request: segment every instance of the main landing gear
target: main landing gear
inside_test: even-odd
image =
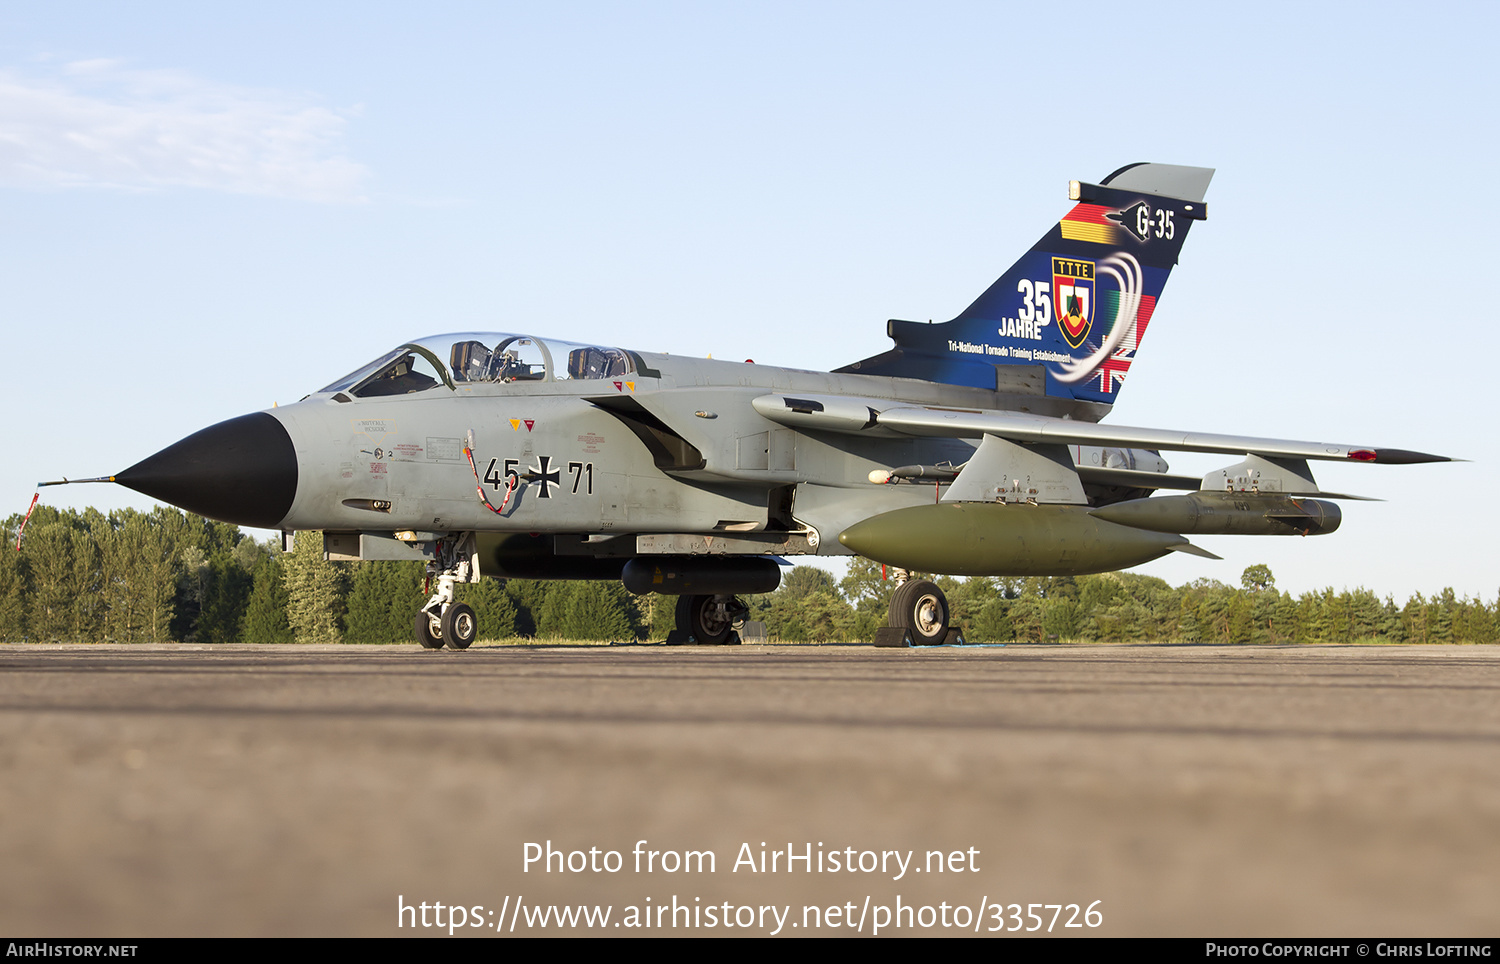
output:
[[[424,648],[439,649],[446,645],[451,649],[460,650],[468,648],[477,636],[477,617],[472,607],[454,601],[454,591],[456,583],[472,581],[474,563],[472,545],[472,534],[466,534],[455,540],[442,540],[437,543],[436,558],[427,564],[427,576],[436,580],[436,589],[415,617],[415,636]]]
[[[957,635],[957,631],[949,628],[950,614],[945,594],[935,583],[927,580],[911,580],[909,571],[897,568],[893,573],[897,586],[889,604],[888,625],[876,631],[875,645],[896,647],[938,645],[948,642],[950,633]]]
[[[683,595],[678,598],[675,615],[676,629],[668,635],[667,644],[695,643],[702,645],[734,645],[740,642],[737,632],[748,616],[748,609],[738,597],[722,594],[710,595]]]

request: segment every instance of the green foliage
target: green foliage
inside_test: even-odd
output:
[[[340,575],[333,563],[324,559],[322,533],[304,531],[296,533],[293,550],[284,563],[286,589],[288,598],[287,617],[297,643],[339,643],[342,638],[339,618],[341,606]]]
[[[1038,643],[1046,641],[1043,625],[1043,600],[1041,596],[1024,592],[1021,597],[1012,603],[1008,613],[1015,641],[1025,643]]]
[[[675,626],[675,608],[677,597],[653,593],[649,593],[632,600],[638,616],[639,638],[650,640],[663,640]]]
[[[786,596],[773,602],[771,623],[779,625],[779,637],[785,641],[808,642],[824,642],[851,639],[854,622],[854,610],[833,590],[821,589],[799,596]]]
[[[280,549],[278,547],[267,552],[258,562],[253,573],[253,587],[241,623],[239,642],[257,644],[291,643],[295,640],[288,616],[288,595],[285,585]]]
[[[28,617],[29,639],[39,642],[75,641],[74,628],[81,625],[89,632],[95,628],[89,618],[91,609],[74,605],[80,597],[97,593],[93,580],[81,581],[77,577],[81,569],[74,565],[75,530],[70,521],[53,512],[43,515],[39,509],[26,534],[24,547],[30,578]]]
[[[837,592],[836,584],[831,574],[819,568],[806,565],[799,565],[790,570],[784,577],[777,592],[784,594],[784,598],[792,599],[799,598],[818,592],[833,594]]]
[[[1015,633],[1009,614],[1012,603],[1002,598],[996,598],[986,602],[967,631],[970,642],[1002,642],[1014,639]]]
[[[850,607],[841,624],[846,628],[846,639],[852,641],[868,641],[873,639],[876,630],[886,624],[888,609],[897,584],[887,568],[876,562],[855,556],[850,562],[848,572],[837,588]],[[767,626],[783,638],[788,638],[783,630]],[[803,623],[803,632],[808,627]]]
[[[421,562],[367,561],[353,565],[347,604],[345,641],[352,643],[402,643],[414,641],[414,616],[428,598],[423,590],[424,566]]]
[[[506,639],[516,636],[517,608],[503,585],[495,579],[483,579],[480,583],[460,584],[456,589],[456,601],[468,604],[475,610],[478,621],[478,639],[482,641]],[[408,636],[412,620],[412,609],[407,611]]]
[[[238,640],[240,626],[244,618],[254,586],[254,563],[246,566],[242,560],[250,554],[237,555],[232,551],[219,550],[209,557],[204,580],[203,595],[196,631],[198,641],[208,643],[232,643]],[[245,539],[245,543],[254,545],[253,540]]]
[[[861,638],[856,633],[868,633],[863,638],[871,638],[875,627],[884,624],[884,607],[880,607],[879,623],[873,621],[874,602],[865,603],[872,618],[861,618],[856,608],[846,601],[832,575],[813,566],[799,565],[784,575],[780,586],[775,592],[757,598],[750,603],[752,619],[764,620],[772,637],[791,642],[818,642]],[[854,585],[861,587],[866,600],[878,598],[882,592],[868,567],[854,574]]]
[[[427,598],[420,563],[367,562],[348,566],[323,561],[320,533],[299,533],[293,554],[248,538],[237,528],[166,508],[138,511],[61,510],[38,506],[19,552],[12,550],[21,515],[3,521],[4,555],[0,559],[0,642],[193,640],[206,643],[320,641],[409,643],[416,611]],[[1416,592],[1402,605],[1361,588],[1312,592],[1296,597],[1277,591],[1269,566],[1246,567],[1236,588],[1205,578],[1174,588],[1159,579],[1127,572],[1069,577],[935,579],[947,594],[952,621],[974,642],[1165,641],[1192,643],[1341,643],[1362,640],[1420,643],[1493,643],[1500,639],[1500,601],[1460,598],[1448,587],[1429,597]],[[521,580],[458,585],[455,597],[476,609],[480,640],[521,635],[595,640],[662,639],[673,626],[676,596],[631,596],[617,583]],[[876,562],[855,558],[842,582],[813,566],[796,566],[775,593],[745,598],[753,619],[764,620],[772,638],[787,641],[867,641],[884,624],[895,584]]]
[[[25,558],[20,552],[14,551],[19,523],[19,516],[0,526],[0,537],[4,543],[0,548],[0,642],[22,642],[26,637],[27,587]]]
[[[531,580],[515,579],[506,581],[507,594],[516,608],[515,629],[516,634],[525,637],[534,637],[538,635],[538,619],[550,588],[558,583],[542,580]]]
[[[554,584],[547,592],[538,615],[538,636],[554,638],[603,641],[623,641],[637,639],[633,603],[629,593],[619,583],[596,581],[561,581]]]
[[[164,517],[168,524],[168,543],[178,546],[177,584],[174,597],[171,636],[175,639],[214,643],[234,642],[252,587],[252,574],[256,557],[255,544],[234,526],[190,514],[184,516],[169,514]],[[251,549],[235,555],[241,542]]]
[[[24,620],[25,639],[40,642],[63,641],[91,642],[103,639],[122,643],[170,640],[177,576],[171,527],[182,518],[175,510],[158,510],[148,513],[122,509],[106,516],[96,510],[62,512],[48,507],[38,507],[26,531],[18,565],[8,569],[5,620],[10,632],[16,632]],[[14,596],[16,577],[23,581],[24,616],[18,620]]]
[[[849,602],[862,609],[868,604],[884,609],[888,607],[889,601],[895,590],[895,580],[890,578],[887,568],[881,564],[862,557],[852,557],[846,576],[839,584],[840,591]]]
[[[1269,567],[1263,564],[1257,564],[1246,568],[1242,573],[1241,586],[1245,591],[1255,593],[1274,589],[1275,585],[1274,577]]]
[[[1082,621],[1081,616],[1080,604],[1068,598],[1048,598],[1042,601],[1042,631],[1046,636],[1067,639],[1075,638],[1080,635]]]

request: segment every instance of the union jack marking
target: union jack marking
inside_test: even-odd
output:
[[[1127,332],[1121,347],[1102,363],[1097,373],[1100,380],[1097,388],[1101,393],[1110,394],[1116,392],[1124,380],[1134,359],[1140,341],[1149,323],[1156,301],[1153,296],[1142,296],[1136,318]]]

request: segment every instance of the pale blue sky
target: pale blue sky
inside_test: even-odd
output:
[[[1497,433],[1488,396],[1500,337],[1490,316],[1498,234],[1485,197],[1495,170],[1497,12],[1491,4],[1209,5],[799,4],[373,4],[0,4],[0,308],[15,361],[4,391],[10,454],[0,461],[0,513],[23,511],[37,479],[110,474],[209,423],[297,398],[405,339],[442,330],[501,329],[810,368],[830,368],[884,349],[886,317],[945,320],[966,305],[1066,210],[1065,185],[1141,160],[1213,166],[1219,171],[1111,422],[1423,449],[1473,459],[1468,465],[1318,468],[1323,486],[1389,500],[1347,505],[1343,530],[1323,539],[1199,538],[1226,562],[1177,557],[1141,568],[1177,584],[1202,575],[1235,583],[1245,565],[1266,561],[1287,590],[1364,585],[1382,594],[1454,588],[1493,600],[1500,578],[1487,550],[1500,539],[1489,483]],[[150,505],[122,488],[44,489],[53,505]],[[1224,460],[1173,457],[1174,468],[1206,472]]]

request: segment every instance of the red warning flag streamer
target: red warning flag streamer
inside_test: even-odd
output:
[[[39,492],[34,492],[33,497],[21,525],[18,530],[16,543],[14,547],[16,551],[20,550],[22,538],[26,526],[39,500]]]
[[[482,502],[493,512],[498,515],[502,515],[517,484],[519,478],[515,475],[510,474],[505,496],[500,507],[495,507],[489,500],[484,490],[478,474],[472,451],[469,447],[465,446],[463,451],[471,467],[476,483],[476,490]]]

